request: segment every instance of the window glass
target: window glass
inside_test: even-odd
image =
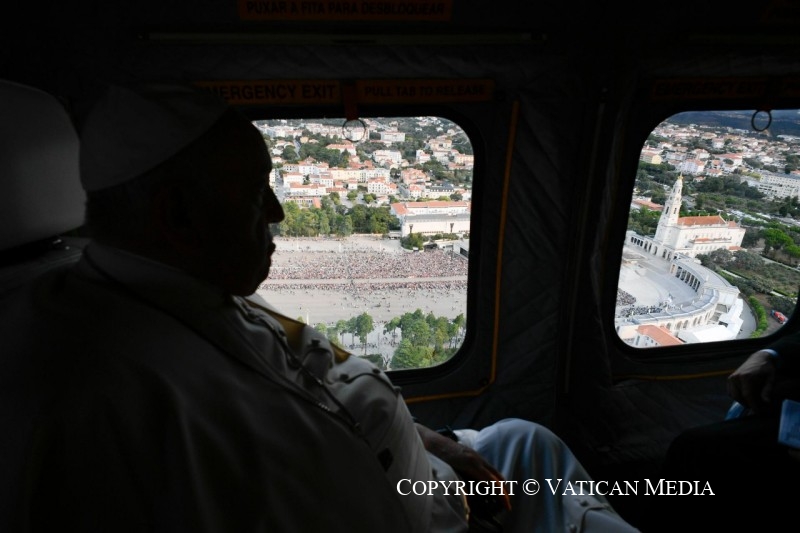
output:
[[[286,315],[301,320],[324,332],[330,340],[388,370],[427,367],[445,362],[459,349],[465,336],[471,201],[474,155],[466,133],[454,122],[436,116],[363,119],[355,128],[343,127],[344,119],[255,120],[269,148],[274,168],[269,180],[284,208],[285,220],[274,228],[277,248],[269,277],[257,292]]]
[[[614,320],[619,337],[632,347],[643,348],[766,336],[781,327],[794,313],[800,277],[800,110],[783,110],[754,114],[753,110],[678,113],[657,125],[642,148],[636,176],[622,255]]]

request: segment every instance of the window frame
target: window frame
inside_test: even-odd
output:
[[[473,351],[477,331],[477,296],[475,288],[475,280],[479,279],[481,235],[476,229],[481,227],[484,181],[478,177],[483,175],[486,162],[485,142],[479,130],[466,113],[460,112],[451,107],[439,104],[405,104],[401,105],[386,105],[358,106],[359,118],[382,118],[431,116],[448,120],[459,126],[469,139],[474,157],[470,222],[470,256],[468,261],[465,318],[465,334],[462,344],[448,360],[430,367],[390,370],[386,372],[397,385],[415,383],[421,383],[450,374],[454,369],[462,365]],[[314,106],[270,106],[250,105],[237,107],[251,121],[260,120],[342,118],[344,123],[344,114],[341,108]]]
[[[617,333],[614,320],[623,246],[625,242],[631,203],[641,151],[650,135],[659,124],[677,114],[688,112],[770,109],[800,109],[800,99],[787,98],[773,99],[772,105],[766,106],[764,99],[752,96],[739,98],[713,98],[702,95],[662,100],[653,97],[654,87],[659,80],[651,80],[640,87],[626,116],[626,124],[619,130],[625,132],[620,148],[621,157],[617,173],[617,203],[626,205],[627,209],[618,209],[610,215],[608,251],[602,305],[603,318],[606,322],[614,372],[617,380],[632,375],[643,376],[651,372],[673,371],[678,369],[671,364],[692,363],[694,372],[716,371],[722,366],[727,369],[744,354],[751,353],[767,343],[800,329],[797,308],[787,323],[776,331],[764,337],[685,344],[677,346],[638,348],[625,343]],[[749,78],[738,78],[746,82]]]

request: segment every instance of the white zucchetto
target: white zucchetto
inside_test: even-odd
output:
[[[86,192],[97,191],[118,185],[137,177],[154,168],[179,152],[207,131],[229,107],[225,101],[209,91],[181,85],[152,84],[135,88],[111,86],[92,108],[81,131],[80,164],[81,181]]]

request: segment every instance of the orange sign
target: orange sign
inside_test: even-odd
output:
[[[452,0],[237,0],[239,19],[252,21],[289,20],[353,20],[376,21],[420,20],[443,21],[450,20],[452,15]]]
[[[233,105],[264,105],[287,104],[311,104],[322,105],[337,104],[341,102],[341,89],[339,80],[255,80],[251,81],[207,81],[195,82],[197,86],[208,88]]]
[[[494,80],[484,79],[423,80],[392,79],[394,80],[360,80],[356,82],[357,103],[427,103],[477,101],[486,101],[492,98],[494,87]]]

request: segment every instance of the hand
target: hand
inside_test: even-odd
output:
[[[736,401],[757,413],[762,412],[768,407],[772,399],[772,393],[776,377],[776,368],[771,353],[763,350],[759,350],[753,354],[728,377],[727,385],[729,395]]]
[[[417,424],[418,432],[427,451],[435,455],[451,466],[456,473],[465,480],[484,481],[505,481],[504,477],[490,464],[486,461],[474,450],[438,433],[423,425]],[[507,510],[511,509],[510,496],[504,493],[502,497],[503,507]]]

